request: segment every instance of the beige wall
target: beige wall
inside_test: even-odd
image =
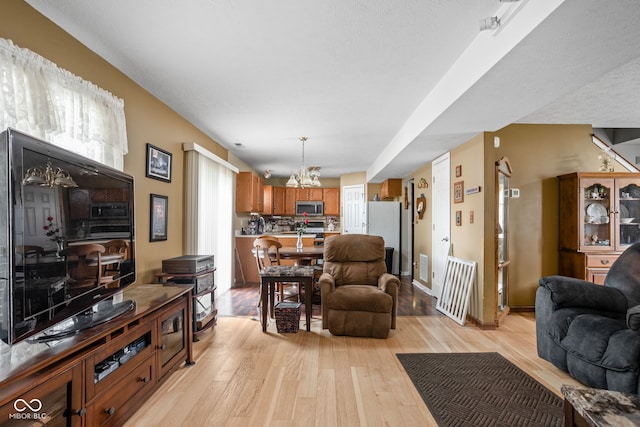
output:
[[[419,257],[421,253],[429,256],[428,277],[431,277],[430,273],[432,270],[432,247],[431,243],[432,239],[432,218],[433,206],[432,187],[430,184],[432,181],[432,163],[428,164],[414,172],[413,176],[414,180],[414,196],[412,202],[413,207],[414,229],[413,268],[414,280],[431,289],[431,280],[427,282],[420,280],[420,266]],[[426,200],[426,208],[422,219],[420,219],[415,211],[416,205],[416,199],[423,193]],[[425,188],[418,188],[417,184],[423,176],[429,185]]]
[[[154,279],[153,273],[160,271],[162,259],[183,255],[183,161],[182,142],[195,142],[227,161],[227,150],[218,144],[112,66],[37,12],[21,0],[4,0],[2,8],[3,23],[0,27],[0,37],[10,39],[20,47],[29,49],[86,80],[90,81],[124,100],[129,146],[129,153],[125,157],[124,170],[135,178],[135,207],[137,264],[138,280],[146,282]],[[169,217],[168,241],[149,243],[149,209],[151,192],[169,197]],[[145,178],[145,150],[147,142],[173,153],[172,183]]]
[[[340,186],[341,188],[345,186],[363,184],[361,185],[365,185],[365,192],[367,187],[366,180],[366,172],[354,172],[356,173],[345,174],[340,177]]]
[[[491,167],[491,158],[487,166],[485,151],[485,139],[484,134],[480,134],[450,152],[451,164],[451,189],[458,182],[462,181],[464,188],[480,187],[480,192],[463,196],[463,203],[454,203],[453,192],[451,196],[451,240],[453,256],[466,260],[477,262],[477,270],[474,297],[468,311],[474,317],[484,321],[492,319],[493,315],[491,308],[494,300],[494,273],[492,267],[492,262],[494,247],[492,227],[487,234],[486,223],[493,223],[493,210],[494,190],[492,185],[488,185],[486,178],[485,170]],[[456,212],[461,212],[461,225],[456,225]],[[456,177],[456,167],[461,167],[461,176]],[[474,219],[472,224],[470,219],[472,211]]]

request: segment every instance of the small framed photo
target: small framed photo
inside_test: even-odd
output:
[[[457,165],[455,169],[455,177],[461,177],[462,173],[462,167],[461,165]]]
[[[456,226],[461,226],[462,218],[462,211],[456,211],[455,214],[455,222]]]
[[[169,197],[155,194],[151,194],[150,207],[150,242],[167,240],[168,218],[168,198]]]
[[[162,181],[171,182],[172,162],[172,154],[159,148],[147,143],[146,164],[146,177],[157,179]]]
[[[462,203],[464,200],[464,181],[458,181],[453,184],[454,203]]]

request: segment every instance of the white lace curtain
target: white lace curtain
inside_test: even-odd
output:
[[[123,100],[58,66],[52,62],[29,50],[18,47],[10,40],[0,38],[0,130],[10,127],[21,131],[118,169],[123,170],[123,157],[128,152],[128,148]]]

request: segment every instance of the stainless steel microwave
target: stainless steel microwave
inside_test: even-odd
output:
[[[309,216],[324,216],[323,201],[296,201],[296,215],[304,215],[305,212]]]
[[[90,206],[90,219],[96,220],[99,219],[129,219],[129,207],[128,203],[122,202],[114,202],[112,203],[95,203]]]

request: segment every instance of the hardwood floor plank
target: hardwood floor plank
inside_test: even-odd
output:
[[[322,369],[317,372],[318,380],[316,412],[316,420],[315,425],[319,427],[324,426],[333,426],[340,425],[338,423],[340,408],[342,402],[339,398],[337,391],[335,370],[331,369]]]

